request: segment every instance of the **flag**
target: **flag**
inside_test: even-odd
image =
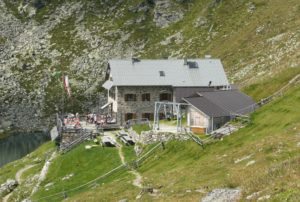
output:
[[[70,88],[68,76],[64,76],[63,79],[64,83],[64,87],[69,97],[71,97],[71,89]]]

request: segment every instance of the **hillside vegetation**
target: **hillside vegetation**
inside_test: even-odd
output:
[[[143,58],[189,57],[187,58],[204,57],[205,53],[222,59],[230,80],[239,86],[257,101],[270,95],[285,85],[294,77],[300,73],[300,2],[295,0],[240,0],[116,0],[60,1],[56,0],[26,1],[0,1],[0,23],[5,28],[0,30],[0,46],[5,51],[0,53],[0,118],[6,122],[14,120],[20,127],[27,126],[51,125],[47,120],[65,104],[65,110],[88,111],[98,104],[103,73],[108,58],[128,58],[132,55]],[[51,162],[48,175],[41,183],[37,192],[32,193],[44,164],[54,150],[54,143],[47,143],[33,153],[24,158],[0,168],[0,184],[15,176],[18,171],[27,165],[35,165],[22,175],[24,182],[10,196],[9,201],[20,200],[27,198],[40,201],[116,201],[124,199],[146,201],[198,201],[214,188],[237,188],[242,190],[240,201],[255,201],[259,199],[263,201],[300,201],[300,177],[300,88],[298,82],[279,98],[264,106],[252,114],[250,124],[229,136],[209,144],[203,149],[193,142],[173,141],[165,145],[165,149],[159,148],[135,170],[132,160],[136,158],[132,147],[123,146],[121,150],[128,165],[108,176],[85,186],[74,189],[90,180],[96,179],[121,164],[120,149],[95,147],[90,150],[85,150],[85,144],[94,144],[88,141],[64,155],[60,155]],[[70,75],[73,98],[69,99],[63,96],[60,79],[63,74]],[[143,188],[153,188],[155,193],[150,194],[133,184],[137,177],[135,171],[142,175]],[[155,145],[144,146],[144,154]]]
[[[300,4],[298,0],[288,0],[283,3],[279,0],[129,0],[119,0],[57,1],[37,0],[25,1],[21,0],[13,1],[5,1],[0,3],[1,16],[0,21],[3,29],[0,33],[0,45],[5,52],[0,54],[1,68],[0,90],[2,118],[5,121],[16,122],[15,127],[35,127],[49,125],[50,118],[56,111],[61,111],[64,104],[65,111],[74,111],[83,112],[92,110],[95,105],[99,105],[99,98],[100,86],[103,81],[103,73],[108,59],[115,58],[129,58],[133,56],[144,58],[190,58],[203,57],[208,54],[215,58],[221,58],[227,73],[231,81],[242,87],[247,86],[261,79],[277,74],[284,69],[291,68],[299,68]],[[62,88],[61,77],[64,73],[69,75],[72,91],[72,99],[66,98]],[[25,120],[20,118],[25,116],[30,118]]]
[[[211,143],[202,148],[194,142],[190,141],[183,142],[173,141],[167,144],[165,149],[159,148],[145,161],[136,169],[142,175],[143,187],[158,190],[153,194],[143,193],[139,198],[143,201],[192,201],[199,200],[210,191],[216,188],[238,188],[242,190],[241,201],[245,201],[247,197],[254,201],[264,197],[266,201],[299,201],[299,180],[300,152],[299,148],[300,140],[300,126],[299,122],[300,116],[299,106],[300,94],[300,88],[297,83],[289,89],[283,96],[259,109],[251,115],[251,123],[244,128],[219,141]],[[63,155],[59,156],[52,162],[46,180],[42,182],[40,189],[32,197],[41,201],[60,201],[67,197],[67,201],[117,201],[123,199],[134,200],[141,194],[141,189],[133,185],[134,177],[128,168],[123,168],[106,177],[97,180],[93,183],[77,188],[89,181],[95,179],[121,164],[117,149],[96,147],[91,150],[84,150],[85,145],[92,143],[88,142]],[[0,169],[1,173],[7,173],[1,178],[3,183],[7,177],[12,177],[21,167],[16,167],[11,170],[12,165],[24,166],[31,163],[30,161],[19,160]],[[287,76],[286,79],[273,78],[273,82],[262,81],[253,85],[258,87],[265,85],[265,91],[269,91],[272,85],[281,87],[288,83]],[[132,147],[122,147],[123,152],[128,166],[136,158]],[[29,169],[23,179],[30,182],[41,169],[41,166]],[[21,185],[10,199],[28,197],[28,193]],[[154,146],[150,145],[144,148],[144,153]],[[41,151],[40,149],[32,155],[31,159]],[[288,72],[282,72],[282,76],[289,75]],[[49,148],[50,144],[46,144],[43,148]],[[257,91],[249,90],[250,94]]]
[[[269,196],[265,200],[276,201],[298,201],[300,197],[299,186],[300,174],[299,170],[300,162],[300,152],[299,148],[300,136],[299,112],[300,87],[296,86],[286,92],[285,96],[265,106],[254,113],[251,118],[251,124],[226,138],[220,141],[207,145],[204,150],[193,142],[172,142],[166,145],[166,150],[160,149],[137,170],[142,174],[144,180],[144,184],[150,187],[159,188],[159,194],[155,197],[145,194],[142,199],[145,201],[151,201],[155,199],[159,201],[193,201],[198,200],[202,197],[209,191],[215,188],[226,187],[242,189],[242,194],[241,201],[246,200],[246,197],[254,193],[259,193],[250,200],[256,201],[259,197]],[[113,192],[106,185],[70,198],[69,201],[83,201],[88,198],[91,201],[97,201],[97,198],[105,196],[122,189],[122,187],[126,187],[126,181],[117,181],[112,183]],[[130,199],[134,199],[135,195],[130,197],[121,194],[117,199],[124,197]]]

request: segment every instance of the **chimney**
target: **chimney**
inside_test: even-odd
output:
[[[188,62],[187,58],[184,58],[184,65],[187,65],[188,63]]]
[[[132,58],[132,64],[137,63],[135,62],[140,62],[140,59],[133,57]]]
[[[211,87],[212,81],[209,81],[208,87]]]

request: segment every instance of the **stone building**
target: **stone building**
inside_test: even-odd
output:
[[[181,102],[183,97],[187,97],[197,92],[216,90],[229,90],[231,87],[228,81],[221,62],[219,59],[213,59],[207,57],[203,59],[190,59],[150,60],[141,60],[137,59],[125,60],[110,60],[106,72],[106,81],[102,86],[107,90],[108,102],[101,108],[106,110],[114,116],[116,116],[117,122],[122,125],[128,120],[145,118],[149,119],[153,119],[154,107],[155,101]]]

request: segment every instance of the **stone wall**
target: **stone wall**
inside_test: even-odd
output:
[[[165,142],[169,140],[176,140],[185,141],[190,139],[190,137],[183,133],[174,133],[164,132],[146,131],[142,131],[139,138],[139,142],[143,144],[152,144],[158,142]]]
[[[153,87],[118,87],[118,93],[116,97],[117,97],[118,103],[118,114],[117,121],[123,125],[125,122],[125,117],[126,113],[131,113],[136,114],[135,118],[138,119],[142,118],[142,114],[145,113],[149,113],[153,114],[154,112],[155,102],[160,100],[160,94],[163,93],[169,93],[173,94],[173,91],[171,87],[155,87],[151,86]],[[136,94],[136,101],[125,101],[125,94]],[[150,101],[142,101],[142,94],[144,94],[145,93],[150,93]]]
[[[145,145],[150,144],[152,144],[158,142],[165,142],[169,140],[176,140],[185,141],[190,139],[191,138],[187,135],[183,133],[172,133],[168,132],[150,131],[142,131],[141,134],[137,134],[134,130],[130,129],[129,128],[128,132],[132,139],[136,142],[138,142]]]

